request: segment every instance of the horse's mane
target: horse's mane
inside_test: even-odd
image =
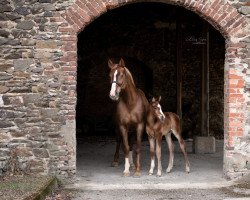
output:
[[[134,80],[130,71],[125,67],[125,69],[127,76],[131,81],[131,83],[135,86]]]

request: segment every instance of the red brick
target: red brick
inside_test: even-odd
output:
[[[95,17],[99,16],[100,12],[99,14],[98,11],[93,7],[91,3],[86,3],[86,5],[89,9],[94,15]]]
[[[76,35],[71,35],[69,36],[61,36],[61,40],[64,41],[75,41],[76,43],[77,39]]]
[[[70,67],[66,66],[68,67],[61,67],[62,71],[68,71],[66,72],[71,71],[76,71],[76,68],[74,67]]]
[[[242,98],[243,96],[243,94],[229,94],[229,97],[232,98]]]
[[[238,97],[237,102],[241,103],[245,102],[245,99],[243,98],[239,98]]]
[[[233,74],[229,74],[228,78],[233,79],[242,79],[242,76],[240,76]]]
[[[218,18],[217,23],[219,23],[224,19],[226,18],[227,14],[228,13],[224,13]]]
[[[238,84],[236,85],[240,88],[242,88],[246,85],[245,84],[244,80],[238,80]]]
[[[218,5],[220,1],[221,0],[215,0],[211,5],[212,8]]]
[[[73,29],[70,27],[59,27],[59,32],[73,32]]]
[[[73,25],[74,23],[74,22],[71,18],[68,11],[67,11],[63,17],[64,17],[69,24]]]
[[[227,89],[227,93],[233,94],[231,93],[236,93],[236,90],[234,89]]]

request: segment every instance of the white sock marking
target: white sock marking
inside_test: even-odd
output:
[[[126,173],[129,172],[129,168],[130,166],[129,162],[129,158],[125,158],[125,168],[124,172]]]
[[[112,97],[116,95],[116,94],[115,91],[116,93],[116,88],[117,84],[116,83],[112,83],[110,92],[110,96],[112,96]],[[118,72],[117,73],[117,69],[114,74],[113,82],[117,81],[116,80],[116,76]]]
[[[151,161],[151,164],[149,173],[153,174],[153,172],[155,165],[155,160],[153,158]]]

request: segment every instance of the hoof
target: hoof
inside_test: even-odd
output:
[[[133,176],[135,178],[140,178],[142,174],[141,173],[140,171],[136,171]]]
[[[167,168],[166,173],[170,173],[172,169],[173,168]]]
[[[187,174],[188,173],[190,173],[190,168],[188,166],[186,169]]]
[[[156,177],[161,177],[161,174],[157,174]]]
[[[113,167],[118,167],[118,162],[112,162],[111,165]]]
[[[153,172],[149,172],[148,175],[151,175],[149,176],[153,175]]]
[[[129,177],[130,176],[130,172],[123,172],[123,177]]]

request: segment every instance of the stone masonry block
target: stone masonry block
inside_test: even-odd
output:
[[[215,138],[213,137],[196,137],[194,141],[194,149],[195,153],[199,154],[200,152],[200,154],[207,153],[215,153],[216,149],[215,142]]]

